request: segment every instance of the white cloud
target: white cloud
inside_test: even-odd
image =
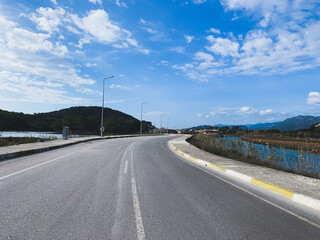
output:
[[[109,19],[109,15],[102,9],[96,10],[91,10],[87,15],[82,18],[76,15],[71,15],[71,18],[77,27],[84,31],[86,33],[90,35],[90,37],[95,39],[100,42],[108,44],[114,43],[125,39],[130,36],[129,32],[112,23]]]
[[[127,38],[126,41],[131,45],[135,47],[138,47],[138,43],[137,40],[136,40],[132,38]]]
[[[209,69],[215,66],[218,66],[219,64],[219,63],[215,61],[214,57],[210,54],[203,52],[197,52],[196,54],[195,52],[194,59],[197,61],[193,63],[195,64],[193,65],[197,65],[196,69],[199,70],[204,70]]]
[[[284,13],[288,10],[289,2],[288,0],[280,0],[282,1],[274,0],[267,0],[269,1],[261,0],[249,0],[251,1],[245,0],[220,0],[224,7],[228,10],[236,10],[245,11],[249,13],[259,15],[257,16],[262,16],[263,18],[260,23],[260,25],[264,27],[267,26],[271,18],[271,15],[275,12],[280,13]]]
[[[162,66],[169,66],[169,61],[163,60],[161,60],[160,63]]]
[[[210,43],[212,44],[211,46],[207,46],[207,50],[208,50],[216,54],[218,54],[224,56],[236,56],[238,55],[239,43],[232,41],[226,38],[219,38],[221,37],[216,38],[211,35],[210,34],[207,38]]]
[[[34,53],[37,52],[46,52],[58,56],[63,57],[69,53],[68,48],[57,41],[54,45],[50,40],[50,34],[37,33],[29,31],[25,29],[17,27],[13,22],[7,20],[0,16],[0,22],[2,26],[0,30],[4,31],[0,35],[0,42],[4,43],[6,50],[2,51],[4,52],[9,49],[13,51],[19,51],[23,52],[25,51]]]
[[[195,54],[195,59],[200,61],[211,62],[214,60],[214,57],[210,54],[202,52],[198,52],[196,53]]]
[[[167,49],[170,51],[171,51],[179,53],[184,53],[185,52],[185,48],[183,47],[171,47]]]
[[[98,4],[102,5],[103,3],[103,1],[101,0],[90,0],[88,1],[94,4]]]
[[[60,83],[53,83],[50,81],[39,81],[38,76],[30,75],[21,71],[17,73],[18,72],[6,71],[0,71],[0,78],[4,80],[1,82],[0,91],[0,100],[3,101],[26,102],[50,103],[55,104],[77,104],[83,103],[89,100],[77,97],[71,97],[63,88],[64,84]]]
[[[80,17],[74,14],[69,14],[70,21],[77,27],[84,32],[84,37],[79,40],[79,44],[77,46],[82,49],[84,43],[85,44],[89,43],[92,41],[96,41],[103,44],[111,45],[116,48],[128,48],[131,46],[136,48],[140,52],[144,54],[149,54],[150,50],[144,48],[139,45],[136,39],[132,38],[132,34],[127,30],[122,28],[111,21],[109,17],[108,13],[101,9],[89,11],[86,16]],[[73,27],[69,30],[76,30],[72,32],[78,31],[80,35],[83,34]]]
[[[86,63],[87,68],[88,67],[93,67],[98,65],[94,63],[92,63],[94,64],[90,63]]]
[[[197,63],[188,63],[182,66],[174,65],[171,67],[174,69],[178,69],[182,71],[191,79],[204,82],[208,82],[208,75],[206,74],[202,74],[198,72],[198,71],[194,69]]]
[[[198,4],[202,4],[206,2],[208,0],[193,0],[193,3]]]
[[[221,31],[219,29],[211,28],[207,31],[209,32],[217,34],[221,34]]]
[[[128,8],[125,2],[121,2],[118,0],[115,1],[115,2],[117,6],[124,7],[124,8]]]
[[[240,10],[244,9],[249,11],[253,11],[257,9],[266,10],[264,11],[269,10],[269,11],[274,10],[281,11],[279,12],[284,12],[287,8],[288,4],[288,0],[284,0],[280,1],[276,0],[268,0],[270,1],[261,0],[221,0],[222,3],[227,9],[232,10]]]
[[[164,33],[160,31],[155,29],[156,28],[153,23],[147,23],[145,22],[144,24],[149,26],[145,27],[142,27],[142,29],[143,29],[152,35],[150,38],[150,40],[155,41],[159,41],[163,38],[164,34]]]
[[[114,89],[126,90],[130,90],[133,89],[127,86],[125,86],[113,84],[109,86],[109,88]]]
[[[199,118],[203,117],[204,116],[200,113],[198,113],[197,116]]]
[[[150,54],[151,50],[142,48],[139,48],[138,51],[142,53],[147,55]]]
[[[307,104],[314,105],[320,105],[320,93],[318,92],[311,92],[308,94],[307,103]]]
[[[30,102],[37,102],[61,104],[78,103],[89,102],[85,98],[74,97],[69,93],[67,93],[66,88],[77,90],[84,85],[91,85],[95,82],[91,79],[80,75],[78,70],[71,64],[66,61],[63,57],[69,54],[67,47],[58,42],[52,42],[49,34],[33,32],[18,26],[18,24],[7,20],[2,16],[0,16],[0,50],[1,54],[0,63],[0,76],[1,82],[0,91],[1,101]]]
[[[57,5],[57,1],[55,0],[49,0],[55,5]]]
[[[192,42],[194,38],[194,36],[186,35],[184,35],[185,39],[186,39],[188,44]]]
[[[255,113],[259,112],[257,110],[249,106],[246,106],[239,108],[239,110],[235,112],[238,114],[241,115],[246,115]]]
[[[207,120],[210,116],[209,115],[205,115],[205,117]]]
[[[259,54],[260,55],[264,55],[267,53],[272,52],[274,44],[273,43],[272,39],[265,36],[265,35],[267,35],[262,32],[253,32],[252,34],[247,36],[245,40],[241,49],[244,53],[244,55],[250,56]]]
[[[140,23],[144,24],[148,23],[143,19],[141,17],[140,22]]]
[[[60,28],[65,28],[74,34],[83,36],[76,46],[82,49],[84,44],[87,44],[93,41],[119,48],[128,48],[131,46],[136,48],[140,52],[148,55],[150,51],[139,46],[137,40],[132,37],[130,32],[110,20],[107,12],[102,9],[92,10],[88,12],[83,17],[76,14],[72,14],[60,7],[55,8],[57,9],[39,7],[36,11],[36,13],[32,13],[28,18],[35,23],[38,30],[47,32],[51,35],[56,32],[60,33]],[[102,4],[102,1],[94,1],[92,2]]]
[[[223,111],[219,111],[221,112],[211,112],[209,113],[213,116],[221,115],[222,116],[229,116],[230,114],[230,113]]]
[[[28,102],[50,103],[59,104],[77,104],[90,103],[90,99],[79,97],[73,97],[73,94],[79,93],[84,94],[95,94],[98,93],[89,87],[96,82],[86,74],[82,74],[78,67],[85,65],[89,67],[97,64],[74,64],[69,60],[80,54],[86,54],[78,50],[72,52],[64,45],[65,37],[61,34],[62,30],[69,30],[71,34],[80,35],[79,45],[80,49],[85,44],[95,41],[104,44],[108,44],[113,46],[117,44],[124,47],[134,47],[138,51],[147,54],[151,51],[140,46],[137,41],[132,37],[130,32],[110,20],[108,14],[103,10],[92,10],[81,16],[73,14],[58,6],[54,9],[41,7],[31,14],[21,14],[33,23],[36,29],[31,31],[32,27],[25,28],[21,27],[19,23],[7,20],[0,12],[0,50],[1,54],[0,63],[0,101]],[[74,42],[68,42],[70,48],[77,46]],[[103,1],[92,1],[101,5]],[[123,85],[121,89],[130,89]]]
[[[41,31],[49,32],[50,33],[59,31],[59,26],[63,25],[63,20],[65,17],[66,12],[63,8],[59,7],[55,9],[41,7],[36,10],[37,13],[33,13],[29,16],[30,20],[37,24],[37,29]]]
[[[67,47],[66,46],[61,44],[60,42],[56,42],[54,51],[53,53],[58,56],[62,57],[66,56],[69,52]]]
[[[266,109],[268,110],[262,110],[258,113],[261,115],[267,115],[272,113],[272,110],[270,109]]]
[[[294,1],[283,0],[285,1],[272,0],[268,1],[260,0],[222,0],[220,1],[227,11],[242,12],[250,16],[257,21],[257,25],[244,36],[241,35],[235,36],[231,33],[226,34],[229,37],[216,37],[212,35],[207,36],[208,44],[195,52],[210,51],[215,59],[209,65],[207,60],[202,63],[188,62],[180,66],[174,67],[183,71],[188,76],[193,79],[196,76],[204,75],[208,79],[213,78],[218,75],[233,74],[240,74],[251,75],[255,74],[274,75],[285,74],[296,71],[319,68],[320,66],[320,22],[319,17],[320,8],[318,0],[302,1],[298,0]],[[220,30],[212,28],[208,32],[217,34],[221,34]],[[192,65],[187,69],[184,67],[188,65]]]
[[[167,41],[168,40],[163,38],[165,34],[164,33],[162,30],[159,29],[163,28],[161,23],[157,22],[157,23],[155,22],[147,21],[141,18],[139,22],[144,26],[142,27],[140,27],[152,35],[150,38],[151,41],[158,41],[163,40]]]
[[[49,36],[45,34],[41,34],[34,33],[24,29],[18,28],[13,28],[11,31],[7,32],[6,41],[7,39],[7,47],[11,49],[16,49],[30,51],[30,52],[45,51],[50,52],[53,48],[53,44],[49,41],[47,39]]]
[[[151,34],[157,34],[157,31],[151,28],[147,27],[143,27],[144,31],[145,30]]]
[[[98,94],[102,94],[100,92],[92,90],[93,89],[85,88],[78,88],[76,91],[80,93],[91,94],[97,95]]]

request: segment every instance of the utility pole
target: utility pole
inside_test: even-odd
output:
[[[100,126],[101,137],[103,137],[104,127],[103,123],[103,119],[104,103],[105,87],[105,80],[111,78],[115,77],[113,76],[109,76],[111,77],[104,78],[103,81],[103,90],[102,103],[101,118],[101,128]]]
[[[143,105],[147,103],[148,102],[144,102],[142,103],[141,104],[141,115],[140,128],[140,134],[142,137],[142,117],[143,109]]]
[[[164,113],[161,113],[160,124],[160,135],[162,135],[162,117]]]

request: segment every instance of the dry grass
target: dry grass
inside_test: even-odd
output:
[[[188,141],[197,147],[211,153],[233,159],[253,164],[260,165],[280,170],[316,178],[320,178],[320,155],[318,159],[313,159],[309,158],[309,154],[303,151],[303,149],[299,149],[298,155],[295,158],[287,156],[285,149],[282,149],[281,153],[268,145],[262,147],[258,147],[253,143],[244,141],[239,138],[230,139],[226,138],[219,138],[201,134],[197,134],[188,139]]]

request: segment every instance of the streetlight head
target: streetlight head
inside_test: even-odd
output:
[[[107,77],[102,80],[104,80],[109,79],[115,77],[113,75],[108,77]]]

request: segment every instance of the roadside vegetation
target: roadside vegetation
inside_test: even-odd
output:
[[[294,156],[287,152],[285,148],[281,147],[280,150],[273,147],[268,144],[262,145],[258,145],[251,142],[242,140],[240,136],[236,137],[212,135],[208,134],[196,134],[187,140],[192,144],[197,147],[211,153],[225,157],[249,163],[268,167],[280,170],[294,173],[306,176],[320,179],[320,155],[314,155],[313,149],[307,148],[307,152],[304,147],[299,148],[297,145],[296,147],[298,151]]]
[[[228,126],[218,128],[216,127],[210,127],[206,129],[219,129],[218,136],[221,137],[232,136],[236,137],[240,137],[242,140],[253,143],[266,145],[275,147],[295,150],[300,151],[302,150],[318,154],[320,154],[320,123],[311,125],[309,129],[294,130],[283,130],[273,129],[261,130],[253,131],[255,130],[244,129],[238,126],[226,127]]]
[[[33,137],[7,137],[5,138],[1,137],[1,133],[0,136],[0,147],[16,145],[20,144],[31,143],[42,142],[55,140],[58,138],[54,137],[51,137],[51,136],[47,138]]]

